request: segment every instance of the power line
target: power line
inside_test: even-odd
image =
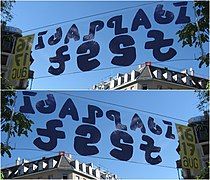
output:
[[[90,15],[81,17],[79,18],[77,18],[69,20],[63,21],[56,23],[51,24],[43,26],[42,26],[35,28],[23,31],[23,33],[32,31],[41,29],[49,27],[58,25],[68,23],[74,21],[76,21],[89,18],[98,16],[111,13],[115,12],[122,11],[135,8],[148,5],[159,3],[164,1],[157,1],[155,2],[145,3],[140,5],[132,6],[118,9],[114,10],[112,10],[100,13]]]
[[[107,70],[114,69],[125,68],[129,68],[126,66],[127,67],[122,67],[118,66],[120,67],[108,67],[104,68],[96,69],[89,71],[85,72],[77,71],[67,73],[63,73],[58,76],[63,76],[75,74],[85,73],[94,72]],[[152,64],[158,64],[169,63],[173,62],[186,61],[196,61],[193,59],[181,58],[183,59],[174,59],[166,62],[165,60],[165,62],[161,62],[151,61]],[[51,75],[47,75],[45,76],[41,76],[33,78],[34,80],[38,79],[49,78],[58,77],[56,76]],[[130,65],[129,67],[133,67],[139,65],[139,63],[135,63],[137,64]],[[197,75],[203,76],[205,75],[198,74]],[[180,69],[176,69],[179,70],[180,72]],[[173,69],[175,69],[174,67]]]
[[[131,107],[126,106],[124,105],[120,105],[115,103],[105,102],[107,101],[98,100],[86,97],[74,95],[68,93],[53,91],[48,90],[49,92],[53,92],[59,94],[61,94],[77,98],[89,100],[96,102],[102,103],[105,104],[119,107],[127,109],[132,110],[143,112],[149,114],[151,114],[161,116],[167,118],[173,119],[179,121],[187,123],[185,122],[188,122],[182,119],[176,118],[170,116],[164,115],[157,113],[152,112],[144,110]]]
[[[88,158],[101,159],[105,160],[109,160],[121,162],[120,160],[112,158],[99,156],[88,156]],[[129,161],[123,161],[123,162],[128,163],[141,164],[141,165],[154,166],[148,163],[141,162],[128,160]],[[12,150],[21,150],[36,151],[45,151],[43,150],[28,148],[16,148]],[[160,165],[156,164],[158,165],[154,165],[157,166],[165,168],[176,169],[176,167],[164,165]],[[75,156],[79,156],[81,155],[70,153],[71,152],[66,152],[64,153],[68,153]],[[54,153],[56,153],[54,152],[59,153],[59,151],[58,151],[49,151]]]

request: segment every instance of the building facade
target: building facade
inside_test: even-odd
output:
[[[116,180],[117,176],[109,172],[101,170],[99,167],[94,167],[92,163],[87,164],[79,162],[78,160],[74,160],[70,154],[66,154],[65,152],[60,152],[59,155],[53,156],[48,158],[44,157],[41,159],[30,162],[28,161],[23,161],[21,163],[18,159],[15,166],[5,168],[1,169],[2,173],[3,171],[4,179],[64,179],[85,180],[91,179],[100,180],[98,179]]]
[[[111,78],[107,81],[97,84],[92,87],[93,90],[135,90],[144,89],[142,90],[151,89],[205,89],[206,86],[208,81],[207,79],[202,78],[194,76],[194,72],[191,68],[189,72],[185,70],[181,72],[174,71],[167,68],[162,68],[153,66],[151,62],[146,62],[145,64],[141,65],[135,70],[134,69],[131,73],[119,74],[118,73],[117,77]]]
[[[18,80],[10,80],[9,76],[10,76],[12,64],[15,48],[16,42],[18,37],[22,37],[22,32],[19,28],[9,27],[11,26],[8,26],[4,27],[1,34],[2,34],[1,45],[1,78],[5,81],[1,81],[6,85],[10,85],[14,87],[16,89],[26,89],[28,86],[28,79]],[[33,71],[29,71],[29,78],[33,79]],[[33,62],[33,58],[31,56],[31,63]]]

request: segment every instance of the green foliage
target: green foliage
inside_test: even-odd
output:
[[[4,133],[10,137],[23,136],[21,135],[28,136],[29,131],[33,131],[31,129],[32,124],[34,124],[32,120],[28,119],[25,115],[19,112],[14,112],[13,116],[12,118],[12,107],[14,103],[15,99],[15,93],[16,92],[7,90],[8,91],[2,91],[1,94],[1,101],[2,105],[1,114],[1,132]],[[7,144],[4,144],[2,141],[1,144],[1,156],[4,156],[5,152],[9,157],[11,157],[11,153],[10,150],[12,150],[12,147]]]
[[[1,170],[1,180],[5,179],[4,178],[4,176]]]
[[[191,47],[194,45],[196,47],[201,46],[201,44],[208,42],[209,42],[209,2],[207,1],[195,1],[194,3],[196,11],[197,17],[198,15],[198,21],[196,25],[196,22],[191,22],[187,24],[182,28],[184,29],[179,30],[177,33],[179,37],[179,43],[181,40],[182,44],[182,48],[183,47],[187,45]],[[206,64],[206,66],[209,66],[209,53],[204,54],[204,55],[197,58],[200,62],[199,67],[201,68],[203,64]],[[198,25],[199,27],[199,33],[198,30]],[[199,36],[200,34],[200,38]]]
[[[197,107],[200,111],[209,113],[209,87],[210,89],[209,85],[209,81],[206,88],[206,90],[198,90],[197,92],[197,96],[199,99],[199,105],[198,103]]]
[[[210,165],[209,167],[210,163],[208,163],[208,167],[207,165],[204,169],[201,170],[200,175],[195,178],[197,179],[209,179],[209,171]]]
[[[11,12],[12,6],[13,8],[13,3],[15,3],[15,0],[1,0],[1,23],[5,25],[6,23],[7,22],[11,20],[13,16]]]

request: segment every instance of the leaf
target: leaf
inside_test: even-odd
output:
[[[199,8],[197,11],[197,15],[200,16],[201,10]]]
[[[10,106],[12,106],[14,102],[14,101],[15,100],[11,99],[8,101],[10,102]]]

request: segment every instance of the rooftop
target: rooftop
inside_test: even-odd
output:
[[[71,155],[64,152],[60,152],[58,155],[50,157],[42,157],[42,159],[35,160],[30,162],[25,160],[23,161],[18,160],[16,161],[16,165],[9,167],[7,167],[0,170],[3,172],[5,180],[6,179],[10,179],[18,177],[23,177],[27,175],[31,175],[38,172],[43,172],[54,169],[60,169],[64,168],[68,170],[82,174],[86,176],[91,179],[117,179],[117,176],[106,171],[101,170],[99,167],[94,167],[92,163],[85,164],[73,159]]]
[[[193,71],[191,67],[188,73],[187,69],[182,71],[183,72],[179,72],[165,68],[164,68],[153,66],[151,62],[146,62],[145,64],[139,65],[137,69],[132,71],[133,72],[122,74],[117,74],[117,76],[109,79],[109,80],[94,85],[92,89],[100,90],[101,89],[105,90],[108,89],[120,89],[120,87],[136,82],[140,82],[142,80],[158,80],[164,82],[173,83],[187,88],[194,89],[205,89],[208,79],[203,78],[195,76],[194,73],[194,69]]]

